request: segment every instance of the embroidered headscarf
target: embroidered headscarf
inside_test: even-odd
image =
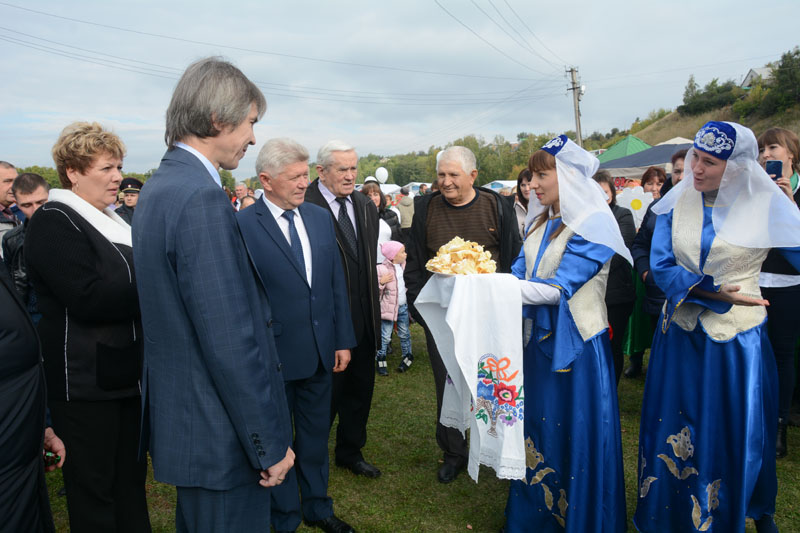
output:
[[[693,147],[687,153],[683,180],[669,191],[652,209],[655,214],[669,213],[684,194],[694,192],[700,202],[703,196],[694,190],[694,179],[691,167],[697,151],[702,151],[727,162],[712,210],[712,219],[715,232],[722,240],[734,245],[753,248],[767,248],[800,246],[800,210],[777,186],[758,162],[758,150],[756,138],[751,130],[736,123],[711,121],[705,124],[696,134]]]
[[[592,179],[599,166],[598,159],[569,139],[563,134],[543,145],[542,149],[555,157],[559,192],[559,200],[562,222],[574,232],[588,241],[609,247],[632,264],[632,257],[622,238],[618,224],[607,203],[607,196],[599,184]],[[546,210],[533,193],[529,201],[525,226],[526,230],[537,216]]]

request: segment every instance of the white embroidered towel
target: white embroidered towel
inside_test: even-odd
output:
[[[415,305],[431,331],[450,377],[446,385],[440,422],[463,431],[470,427],[470,448],[468,473],[477,482],[480,463],[495,469],[498,477],[508,479],[522,479],[525,474],[525,458],[523,428],[524,406],[522,347],[522,305],[518,279],[509,274],[490,274],[449,276],[435,274],[426,284],[415,301]]]

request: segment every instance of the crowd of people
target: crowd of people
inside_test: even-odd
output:
[[[333,533],[356,531],[335,512],[328,490],[330,429],[338,418],[333,454],[335,465],[367,478],[381,477],[381,469],[363,456],[376,376],[387,376],[392,333],[400,337],[399,374],[413,366],[410,321],[421,325],[434,378],[437,410],[432,426],[442,455],[437,474],[439,483],[450,483],[467,467],[469,452],[465,434],[439,421],[448,375],[434,335],[413,304],[432,274],[424,265],[455,236],[482,245],[496,261],[498,272],[517,277],[522,301],[526,474],[510,484],[503,531],[626,531],[627,523],[617,386],[629,353],[628,378],[644,372],[643,354],[652,341],[641,417],[634,524],[641,531],[743,531],[748,516],[760,533],[773,532],[777,490],[776,459],[788,454],[787,429],[796,380],[794,357],[800,321],[800,142],[792,131],[773,127],[758,137],[740,124],[710,121],[697,131],[692,148],[673,154],[670,175],[657,166],[645,171],[640,184],[655,199],[637,230],[631,212],[616,203],[615,182],[592,155],[561,134],[532,154],[510,197],[476,186],[477,162],[470,149],[453,145],[438,154],[433,188],[414,197],[406,186],[394,202],[371,180],[357,192],[358,156],[355,147],[336,139],[324,144],[315,156],[316,180],[309,181],[310,154],[295,139],[274,138],[261,145],[256,162],[258,190],[239,182],[230,196],[223,190],[219,170],[234,170],[255,140],[253,126],[267,110],[262,92],[235,66],[213,57],[190,64],[177,84],[166,112],[166,153],[147,183],[121,176],[126,147],[118,136],[97,123],[77,122],[66,126],[51,149],[61,188],[49,190],[46,180],[0,160],[0,409],[2,416],[0,483],[0,530],[54,531],[44,472],[62,467],[71,531],[150,531],[145,485],[148,453],[156,480],[178,487],[175,520],[177,531],[295,531],[301,523]]]

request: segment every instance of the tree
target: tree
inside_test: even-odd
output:
[[[221,182],[223,186],[228,188],[228,190],[233,191],[236,182],[232,174],[229,170],[224,169],[220,169],[219,174],[220,174]]]
[[[683,96],[683,100],[684,104],[688,104],[690,101],[696,97],[699,91],[699,87],[695,80],[694,76],[695,75],[691,74],[687,83]]]
[[[61,188],[61,185],[56,168],[33,165],[28,167],[18,169],[18,174],[27,173],[34,173],[43,177],[51,188]]]

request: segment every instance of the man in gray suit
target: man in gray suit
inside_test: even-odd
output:
[[[177,486],[176,527],[178,531],[257,531],[270,527],[270,488],[282,482],[292,465],[291,431],[281,369],[273,336],[271,310],[262,286],[257,281],[234,219],[234,210],[221,187],[218,169],[236,169],[248,146],[254,144],[253,124],[264,114],[266,103],[261,91],[233,65],[211,57],[190,65],[176,87],[166,115],[166,151],[159,168],[142,189],[133,226],[133,247],[144,333],[143,404],[142,444],[149,447],[156,479]]]

